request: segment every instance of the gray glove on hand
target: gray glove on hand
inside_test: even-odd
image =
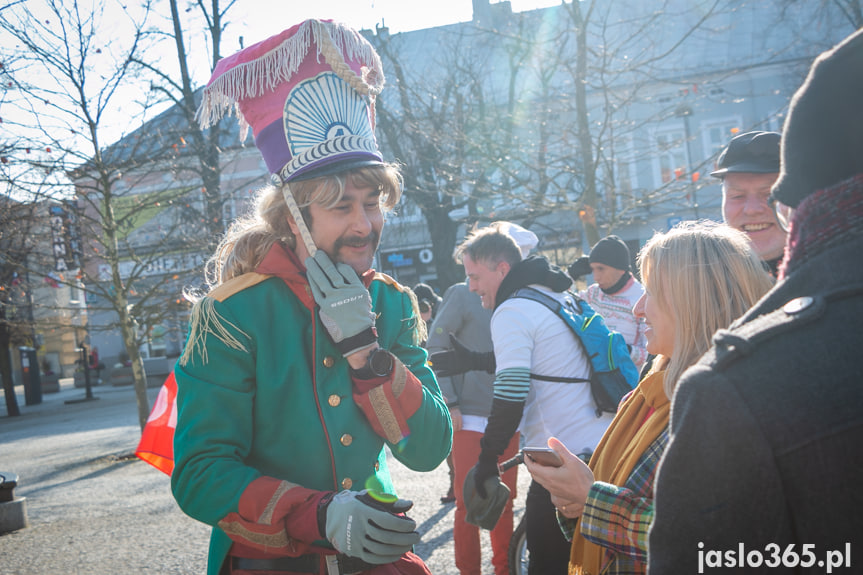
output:
[[[421,539],[414,520],[395,514],[407,512],[412,506],[412,502],[400,499],[390,503],[383,503],[373,498],[367,491],[356,492],[344,490],[336,494],[327,506],[326,512],[325,533],[327,538],[339,552],[349,556],[358,558],[370,564],[384,564],[394,562],[411,549]]]
[[[374,329],[375,315],[372,311],[371,297],[355,271],[349,265],[341,263],[334,264],[323,250],[318,250],[314,257],[306,258],[307,277],[315,300],[320,308],[319,314],[322,322],[339,351],[346,356],[374,344],[378,340]]]

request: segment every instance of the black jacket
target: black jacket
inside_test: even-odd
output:
[[[649,537],[649,574],[716,572],[716,561],[725,568],[735,561],[734,573],[825,573],[828,552],[845,552],[847,543],[853,551],[850,564],[859,570],[863,534],[863,292],[863,177],[841,190],[818,192],[822,207],[800,222],[807,233],[800,236],[786,264],[788,274],[734,326],[715,335],[713,348],[681,378],[673,400],[670,419],[671,439],[657,475],[654,522]],[[757,550],[766,562],[757,566],[748,561],[741,570],[740,545],[746,554]],[[811,568],[784,568],[794,557],[781,558],[791,544],[803,563]]]

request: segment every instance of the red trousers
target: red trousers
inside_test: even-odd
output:
[[[452,450],[456,503],[456,507],[453,530],[456,566],[461,575],[481,575],[480,528],[465,522],[466,510],[464,503],[463,490],[465,476],[477,462],[481,451],[480,441],[484,434],[478,432],[461,430],[454,433]],[[503,474],[502,480],[511,489],[511,497],[494,529],[490,532],[493,555],[492,562],[496,575],[509,575],[508,556],[509,544],[513,531],[513,501],[516,497],[517,466]],[[499,461],[504,461],[512,457],[518,452],[520,434],[516,433]]]

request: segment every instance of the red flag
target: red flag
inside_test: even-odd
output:
[[[177,386],[173,371],[169,375],[161,388],[144,429],[135,455],[165,473],[171,475],[174,466],[173,451],[173,441],[177,418],[177,406],[176,402]]]

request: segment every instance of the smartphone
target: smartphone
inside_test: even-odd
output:
[[[550,448],[546,447],[526,447],[521,451],[533,461],[544,466],[559,467],[563,465],[563,461],[559,455]]]

